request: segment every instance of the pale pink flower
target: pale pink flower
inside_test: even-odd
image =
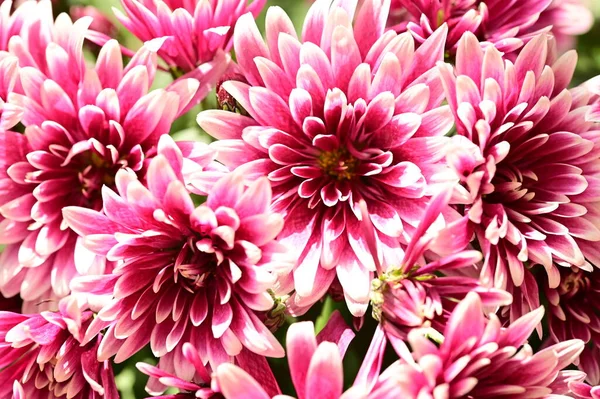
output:
[[[490,46],[484,50],[473,34],[467,33],[459,43],[456,66],[440,65],[440,71],[449,103],[455,116],[457,133],[448,155],[449,162],[462,181],[453,198],[470,222],[465,232],[469,238],[474,233],[477,244],[484,254],[482,277],[496,286],[508,290],[514,298],[512,320],[529,309],[539,306],[537,285],[528,268],[540,265],[547,271],[549,287],[556,288],[561,282],[559,267],[576,267],[589,271],[593,268],[589,262],[600,264],[597,243],[600,239],[600,175],[600,136],[596,126],[585,119],[591,94],[581,87],[570,91],[566,88],[571,79],[577,59],[575,52],[569,52],[556,60],[556,49],[545,35],[538,36],[526,45],[514,63],[504,60],[496,48]]]
[[[585,272],[579,269],[561,268],[561,284],[553,289],[544,286],[549,309],[548,322],[551,337],[554,342],[560,342],[574,338],[581,339],[587,345],[579,358],[578,367],[587,374],[586,380],[594,385],[600,384],[600,320],[600,270],[596,268],[591,272]]]
[[[376,228],[377,246],[388,263],[395,263],[401,242],[406,243],[422,217],[434,183],[444,169],[443,152],[452,118],[447,107],[438,107],[442,99],[440,86],[434,64],[442,59],[446,28],[441,28],[416,51],[411,35],[384,31],[389,6],[375,0],[364,1],[353,22],[357,2],[335,2],[319,0],[309,9],[301,39],[297,38],[294,26],[282,9],[271,6],[266,16],[266,44],[250,14],[239,19],[234,36],[237,59],[247,82],[231,81],[222,84],[249,116],[223,111],[205,111],[198,116],[198,123],[217,140],[213,145],[218,151],[218,159],[230,168],[242,171],[248,182],[267,175],[273,186],[273,209],[285,214],[286,224],[279,238],[294,250],[298,263],[293,274],[281,286],[296,289],[289,303],[292,313],[302,313],[324,295],[336,275],[344,289],[346,302],[354,315],[365,314],[369,298],[370,284],[375,267],[361,230],[359,201],[366,201],[369,217]]]
[[[0,379],[4,382],[0,383],[0,399],[37,399],[60,398],[87,399],[119,399],[110,362],[100,362],[95,358],[101,336],[82,346],[83,332],[91,322],[93,317],[91,312],[80,313],[76,308],[74,313],[66,302],[61,302],[59,311],[28,315],[8,312],[0,312]]]
[[[14,36],[10,43],[16,47],[20,65],[31,65],[19,69],[22,94],[12,92],[7,101],[23,110],[22,121],[26,133],[0,132],[0,183],[0,243],[7,245],[1,256],[0,289],[5,296],[19,294],[26,302],[65,296],[69,293],[69,282],[75,275],[103,273],[106,269],[104,257],[97,256],[82,246],[82,240],[62,222],[62,207],[75,205],[98,210],[102,208],[101,187],[106,184],[113,187],[116,171],[125,166],[141,174],[146,158],[152,155],[160,136],[169,132],[172,122],[188,104],[198,87],[198,82],[191,79],[181,81],[165,89],[149,91],[156,69],[155,42],[144,46],[124,68],[118,42],[110,41],[101,50],[94,69],[85,65],[82,47],[90,18],[82,18],[74,23],[63,13],[52,27],[52,39],[41,56],[27,40]]]
[[[567,44],[571,36],[583,34],[588,31],[593,21],[592,13],[578,0],[522,0],[509,2],[502,0],[392,0],[392,18],[390,22],[397,31],[409,30],[418,42],[422,42],[444,23],[448,25],[448,37],[445,48],[452,53],[456,51],[458,42],[467,31],[473,33],[483,45],[492,45],[505,54],[518,50],[536,35],[545,32],[551,32],[559,37],[561,44]]]
[[[543,308],[539,308],[517,320],[505,329],[493,313],[486,319],[481,299],[474,293],[470,293],[456,306],[441,337],[426,329],[414,329],[409,333],[408,340],[411,352],[405,347],[398,347],[402,359],[393,364],[380,375],[369,397],[418,399],[443,397],[450,399],[475,398],[549,398],[551,394],[563,394],[568,392],[567,384],[571,381],[581,379],[583,372],[561,371],[575,360],[583,348],[583,342],[579,340],[565,341],[534,353],[527,340],[544,315]],[[438,344],[432,342],[429,337],[437,338]]]
[[[343,370],[342,359],[349,344],[355,334],[345,324],[340,315],[336,313],[331,317],[326,328],[315,338],[313,323],[309,321],[293,323],[288,329],[286,341],[288,362],[292,379],[298,399],[308,399],[312,398],[327,399],[355,398],[352,392],[343,395]],[[227,399],[242,399],[246,398],[261,399],[280,398],[279,392],[269,393],[264,386],[246,371],[234,364],[224,363],[217,368],[213,382],[213,388],[220,393]]]
[[[142,41],[165,37],[166,41],[158,53],[172,71],[200,80],[204,88],[214,85],[219,77],[226,69],[230,59],[224,55],[231,50],[234,27],[239,17],[249,12],[256,18],[267,0],[176,0],[121,0],[124,12],[114,9],[117,19],[131,32]],[[215,73],[206,74],[206,68],[215,69]],[[209,90],[204,90],[202,96],[206,95]]]
[[[103,307],[88,334],[91,338],[98,329],[110,326],[100,347],[99,358],[105,360],[116,354],[115,362],[122,362],[149,343],[163,370],[188,380],[193,376],[195,370],[179,361],[183,343],[190,342],[213,367],[238,355],[244,347],[263,356],[283,357],[283,349],[255,313],[271,310],[275,302],[267,290],[273,288],[277,273],[285,273],[294,265],[286,247],[274,240],[283,227],[283,217],[269,210],[271,190],[267,179],[259,179],[246,189],[239,173],[227,174],[212,187],[205,204],[195,207],[181,174],[185,164],[182,153],[169,136],[165,135],[160,140],[157,155],[150,162],[146,176],[147,189],[131,169],[121,169],[116,176],[117,193],[105,186],[103,190],[103,213],[86,208],[68,207],[62,211],[69,226],[84,237],[84,242],[90,250],[120,263],[110,275],[79,279],[72,287],[77,294],[108,294],[114,298]],[[206,150],[202,166],[212,161],[212,150]]]

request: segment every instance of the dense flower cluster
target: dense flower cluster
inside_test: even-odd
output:
[[[0,399],[116,399],[120,396],[112,365],[142,359],[136,369],[148,378],[145,391],[161,398],[243,399],[247,398],[356,399],[600,398],[600,76],[577,86],[572,83],[578,58],[572,47],[576,36],[589,31],[594,18],[582,0],[315,0],[311,4],[300,30],[281,7],[264,8],[266,0],[121,0],[122,10],[113,10],[121,28],[95,7],[44,0],[0,3]],[[143,42],[136,51],[127,49],[120,28]],[[255,19],[265,11],[264,39]],[[198,139],[192,119],[203,129],[203,141]],[[208,94],[215,88],[217,109]]]
[[[475,34],[482,43],[494,45],[500,51],[510,53],[518,50],[538,33],[551,32],[564,48],[572,42],[573,36],[585,33],[590,29],[593,23],[593,16],[582,0],[526,0],[514,1],[492,0],[392,0],[392,23],[397,23],[394,28],[399,31],[409,30],[417,41],[421,42],[431,35],[433,31],[443,24],[448,24],[449,32],[446,47],[449,51],[454,52],[461,37],[467,32]]]

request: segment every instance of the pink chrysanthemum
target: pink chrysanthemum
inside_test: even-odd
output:
[[[94,70],[85,66],[82,46],[90,18],[83,18],[74,23],[64,14],[59,16],[53,28],[53,41],[49,43],[43,60],[33,47],[31,53],[26,52],[22,38],[14,37],[11,43],[23,50],[18,53],[20,65],[32,65],[19,70],[23,94],[11,93],[8,101],[23,110],[22,122],[26,133],[0,132],[1,173],[0,212],[2,219],[0,226],[0,243],[7,245],[1,256],[0,289],[4,295],[11,296],[20,293],[24,300],[33,301],[68,295],[70,281],[75,275],[105,272],[105,260],[85,249],[80,238],[64,224],[61,211],[64,206],[80,206],[98,210],[102,208],[100,189],[104,185],[113,186],[116,171],[125,166],[136,172],[142,172],[145,158],[152,155],[159,137],[168,132],[172,123],[193,96],[198,86],[195,80],[183,80],[168,88],[148,92],[156,70],[156,55],[149,44],[136,53],[125,69],[117,41],[110,41],[101,50]]]
[[[180,362],[182,344],[189,341],[213,367],[240,353],[243,347],[261,355],[273,357],[283,356],[283,349],[254,312],[269,311],[275,304],[268,290],[273,287],[277,273],[288,271],[293,265],[286,248],[274,240],[283,227],[283,217],[268,210],[271,199],[271,190],[267,179],[259,179],[248,188],[244,188],[243,177],[238,173],[226,175],[213,186],[205,204],[195,207],[183,181],[182,168],[184,163],[181,152],[169,136],[164,135],[159,143],[158,155],[151,160],[146,177],[147,189],[130,169],[121,169],[116,176],[117,194],[107,187],[103,189],[104,214],[85,208],[67,207],[63,212],[68,225],[81,235],[90,249],[120,263],[111,275],[81,280],[73,289],[78,293],[99,293],[104,290],[115,298],[101,310],[94,326],[90,331],[110,325],[99,351],[99,358],[104,360],[116,354],[115,362],[121,362],[149,343],[155,355],[161,358],[161,369],[190,381],[195,369]],[[204,161],[210,161],[213,154],[209,150]]]
[[[93,319],[92,312],[71,313],[66,302],[61,302],[59,312],[44,312],[40,314],[26,315],[8,312],[0,312],[0,390],[0,399],[37,399],[60,398],[85,399],[119,399],[110,362],[98,362],[96,355],[101,336],[82,346],[83,332]]]
[[[9,39],[20,34],[28,22],[39,17],[39,11],[43,14],[42,7],[45,11],[49,10],[50,4],[48,0],[42,0],[39,5],[34,2],[26,2],[18,7],[12,13],[13,7],[13,0],[4,0],[0,6],[0,50],[8,50]]]
[[[234,25],[241,15],[250,12],[256,17],[264,6],[266,0],[253,0],[249,2],[245,0],[166,0],[162,1],[148,0],[121,0],[125,13],[114,9],[117,18],[125,27],[142,41],[148,41],[156,38],[167,37],[166,41],[158,53],[171,69],[186,73],[191,72],[190,77],[196,77],[194,70],[202,73],[209,63],[215,60],[224,64],[228,62],[223,53],[230,51]],[[210,79],[210,83],[214,85],[219,76],[215,75]]]
[[[510,53],[520,48],[537,34],[550,31],[560,37],[562,43],[567,44],[570,36],[582,34],[589,30],[593,18],[590,11],[578,0],[523,0],[515,1],[493,0],[392,0],[393,19],[392,23],[398,23],[394,28],[399,31],[407,30],[411,32],[417,41],[422,42],[444,23],[448,24],[449,31],[446,48],[453,53],[461,37],[467,32],[473,33],[482,43],[495,45],[502,53]]]
[[[234,36],[237,58],[248,84],[237,81],[224,82],[223,86],[250,116],[223,111],[205,111],[198,116],[198,123],[210,134],[220,140],[213,144],[218,151],[218,159],[233,169],[241,170],[249,181],[267,175],[274,186],[273,209],[285,214],[286,225],[279,238],[296,251],[298,263],[293,275],[295,292],[289,303],[293,312],[302,312],[324,295],[336,274],[343,288],[347,304],[354,315],[364,314],[368,303],[370,284],[375,267],[361,230],[359,202],[364,199],[376,231],[378,248],[389,263],[395,263],[400,242],[406,242],[422,216],[436,176],[443,168],[443,150],[452,119],[446,106],[437,108],[442,98],[441,89],[433,64],[443,58],[444,27],[415,51],[412,36],[384,30],[389,6],[373,0],[364,1],[353,25],[356,4],[319,0],[310,8],[300,41],[288,16],[278,7],[269,8],[267,15],[265,44],[251,15],[240,17]],[[291,280],[282,284],[291,286]]]
[[[470,221],[468,236],[474,231],[477,243],[485,257],[482,274],[486,281],[492,281],[497,287],[508,289],[514,296],[513,319],[527,309],[539,306],[537,287],[527,267],[539,264],[546,268],[550,288],[560,285],[559,267],[576,267],[591,271],[590,262],[600,264],[596,242],[600,240],[600,201],[600,136],[595,125],[584,120],[588,109],[589,93],[584,89],[567,90],[576,62],[575,52],[568,52],[556,61],[555,50],[545,35],[538,36],[526,45],[514,64],[503,59],[495,47],[483,49],[472,34],[467,33],[458,46],[456,69],[449,65],[440,65],[440,71],[449,102],[456,119],[457,135],[454,148],[449,151],[449,162],[463,182],[454,199]]]
[[[343,396],[343,370],[342,359],[347,348],[354,336],[353,332],[347,327],[339,314],[334,314],[327,327],[315,338],[314,325],[311,321],[294,323],[289,327],[286,340],[288,361],[292,380],[299,399],[319,398],[324,399],[359,398],[350,392]],[[226,363],[219,366],[214,376],[213,388],[220,393],[227,399],[242,399],[246,398],[263,399],[278,398],[283,396],[268,393],[265,387],[243,369],[235,365]]]
[[[20,33],[34,41],[36,29],[46,19],[52,20],[52,15],[51,6],[48,0],[43,0],[38,3],[32,1],[24,4],[16,9],[14,13],[11,12],[14,2],[10,1],[3,1],[0,5],[0,130],[4,131],[13,127],[19,122],[22,114],[22,110],[12,104],[6,103],[9,93],[18,85],[18,74],[17,69],[18,61],[15,56],[5,51],[9,49],[9,41],[13,41],[18,40]],[[45,49],[45,47],[40,47],[40,50]]]
[[[552,394],[562,394],[568,391],[567,383],[575,379],[581,379],[581,373],[562,370],[575,360],[583,348],[583,342],[579,340],[570,340],[548,347],[535,354],[526,341],[542,318],[544,313],[543,308],[539,308],[519,319],[506,328],[502,328],[499,319],[492,313],[489,320],[485,318],[482,303],[477,294],[471,293],[454,309],[438,346],[429,340],[427,330],[413,329],[407,339],[413,353],[402,352],[404,357],[381,374],[371,394],[381,397],[394,397],[410,399],[443,397],[449,399],[484,398],[547,398]]]
[[[474,265],[482,259],[481,252],[470,250],[460,251],[429,262],[425,259],[424,255],[436,241],[452,240],[452,237],[435,232],[431,234],[425,234],[446,206],[449,199],[451,190],[447,190],[432,198],[423,218],[409,244],[402,260],[398,265],[380,265],[375,253],[374,257],[379,271],[378,276],[373,282],[373,290],[371,297],[374,317],[381,322],[390,340],[404,340],[412,329],[432,326],[438,331],[443,331],[448,318],[458,301],[462,300],[470,291],[478,293],[485,307],[491,309],[511,304],[513,298],[506,291],[482,286],[478,278],[451,274],[464,269],[474,270]],[[372,225],[365,225],[364,233],[373,249],[374,238]]]
[[[560,342],[573,338],[580,339],[586,343],[586,347],[580,357],[578,367],[587,374],[587,381],[595,385],[600,385],[600,270],[596,268],[591,272],[585,272],[579,269],[561,268],[561,283],[556,289],[545,288],[546,294],[549,304],[548,324],[550,328],[550,334],[554,342]]]

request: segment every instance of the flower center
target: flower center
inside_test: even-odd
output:
[[[493,187],[493,191],[489,193],[484,193],[482,196],[486,203],[493,204],[499,204],[506,205],[510,203],[521,202],[529,202],[535,195],[535,188],[536,180],[531,177],[522,173],[518,168],[506,163],[501,163],[497,165],[497,169],[492,179],[491,184]]]
[[[588,277],[584,273],[579,270],[571,272],[569,275],[563,277],[559,290],[561,295],[570,297],[575,296],[579,292],[587,287],[590,283]]]
[[[181,283],[185,289],[191,293],[195,293],[199,289],[206,286],[208,280],[216,270],[218,265],[217,255],[215,253],[205,252],[198,249],[192,237],[181,250],[178,257],[175,262],[175,267],[179,275],[184,278]]]
[[[91,200],[100,195],[100,191],[103,185],[106,185],[110,187],[114,186],[116,173],[119,168],[120,170],[121,165],[115,165],[110,163],[93,150],[82,154],[80,171],[78,177],[81,184],[82,194],[86,199]]]
[[[318,159],[318,166],[324,171],[326,175],[333,177],[339,181],[344,180],[352,180],[355,175],[355,170],[358,164],[358,160],[353,156],[349,152],[346,148],[339,148],[334,150],[322,152]]]

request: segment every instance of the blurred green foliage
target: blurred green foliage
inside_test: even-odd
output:
[[[135,363],[140,361],[155,364],[151,351],[147,347],[131,359],[115,367],[117,383],[122,395],[122,399],[137,399],[146,397],[144,388],[147,378],[135,369]],[[579,61],[575,76],[574,83],[578,84],[600,74],[600,24],[596,24],[592,31],[580,38],[578,42]],[[351,345],[344,360],[346,386],[350,385],[359,368],[367,349],[376,326],[375,322],[367,313],[365,324]],[[62,0],[57,6],[57,11],[67,11],[71,5],[93,5],[105,13],[118,28],[117,39],[128,48],[138,48],[141,43],[121,26],[114,17],[111,7],[121,8],[118,0]],[[205,102],[180,118],[173,127],[172,132],[178,139],[207,141],[211,141],[195,123],[196,116],[202,108],[211,108],[215,106],[214,96],[210,96]],[[300,319],[316,321],[317,331],[323,328],[332,312],[338,309],[343,313],[348,323],[353,322],[343,304],[334,302],[328,299],[317,305]],[[309,0],[268,0],[268,6],[279,6],[286,10],[300,33],[305,14],[309,6]],[[271,363],[284,393],[293,394],[293,387],[289,379],[289,370],[285,359],[272,359]],[[172,80],[168,73],[159,73],[153,87],[164,87]],[[288,325],[284,325],[276,334],[280,341],[285,345],[285,335]],[[260,29],[264,32],[266,9],[259,17],[257,23]],[[592,0],[596,17],[600,20],[600,1]],[[390,361],[393,356],[387,355]]]

